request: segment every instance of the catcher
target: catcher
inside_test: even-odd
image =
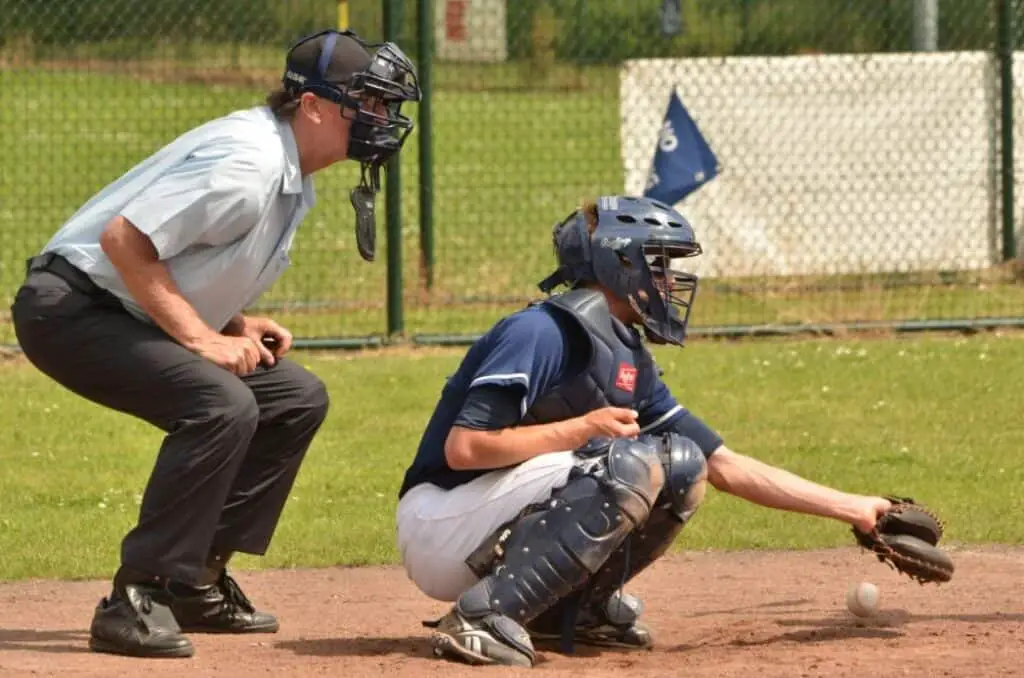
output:
[[[682,346],[698,278],[674,269],[674,263],[702,252],[690,225],[678,212],[655,200],[607,196],[575,211],[554,229],[553,238],[559,266],[540,286],[545,293],[565,283],[570,289],[502,319],[471,347],[455,374],[448,379],[401,488],[397,514],[397,538],[407,576],[428,596],[455,604],[449,613],[432,625],[434,654],[480,664],[533,665],[535,640],[561,640],[565,652],[577,643],[645,649],[652,646],[652,633],[639,619],[642,603],[621,587],[663,554],[700,505],[707,485],[763,506],[836,519],[851,525],[858,542],[892,565],[924,581],[944,581],[952,574],[952,563],[936,546],[943,531],[937,519],[910,500],[850,494],[819,485],[728,449],[719,433],[675,401],[642,340]]]

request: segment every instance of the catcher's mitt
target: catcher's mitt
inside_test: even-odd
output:
[[[872,532],[865,533],[854,527],[853,532],[859,545],[875,554],[880,561],[922,583],[938,583],[950,581],[954,570],[954,565],[949,555],[936,547],[943,534],[943,524],[932,512],[912,499],[903,497],[885,497],[892,502],[892,508],[879,518]]]

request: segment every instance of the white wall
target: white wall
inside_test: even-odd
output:
[[[697,271],[707,276],[815,274],[982,268],[998,259],[997,131],[992,125],[997,98],[995,65],[988,53],[923,54],[744,57],[629,61],[621,70],[622,152],[626,193],[642,193],[670,91],[674,87],[721,162],[721,174],[679,206],[693,223],[706,252]]]

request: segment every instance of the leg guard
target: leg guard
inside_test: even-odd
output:
[[[645,442],[619,438],[609,445],[604,461],[590,472],[572,477],[566,486],[556,491],[546,507],[523,517],[506,532],[507,536],[499,546],[503,550],[500,562],[493,572],[463,595],[470,595],[476,587],[489,589],[491,609],[522,623],[529,621],[582,584],[600,568],[630,532],[646,521],[664,483],[662,465],[654,449]]]
[[[550,608],[530,625],[530,630],[549,637],[559,629],[564,635],[567,615],[572,618],[577,639],[586,642],[588,630],[608,626],[619,627],[627,636],[639,615],[642,606],[636,598],[619,593],[622,586],[663,555],[703,500],[706,487],[707,468],[703,453],[693,441],[673,433],[646,439],[656,450],[664,471],[665,484],[647,521],[627,537],[583,588]],[[598,638],[608,638],[609,634],[603,630],[598,633]]]
[[[498,531],[498,538],[485,542],[481,549],[497,554],[491,572],[460,596],[446,626],[439,627],[440,637],[434,640],[435,650],[480,662],[480,654],[494,662],[513,664],[515,658],[529,657],[531,664],[534,652],[524,625],[586,582],[598,570],[632,530],[646,521],[664,483],[662,466],[654,448],[644,442],[627,439],[612,440],[603,459],[584,471],[574,472],[566,486],[553,493],[552,499]],[[504,647],[491,646],[475,636],[481,631]],[[470,557],[476,570],[488,559],[477,553]],[[517,653],[511,658],[504,656],[510,649]]]

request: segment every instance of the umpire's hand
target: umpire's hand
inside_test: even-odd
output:
[[[260,361],[267,366],[273,366],[278,358],[284,355],[292,347],[293,337],[288,330],[270,318],[253,316],[243,316],[243,321],[239,335],[248,337],[256,343],[260,352]]]
[[[221,367],[239,376],[243,376],[253,372],[260,363],[264,353],[273,357],[269,350],[258,343],[248,336],[231,336],[217,333],[212,335],[195,347],[194,352]]]

